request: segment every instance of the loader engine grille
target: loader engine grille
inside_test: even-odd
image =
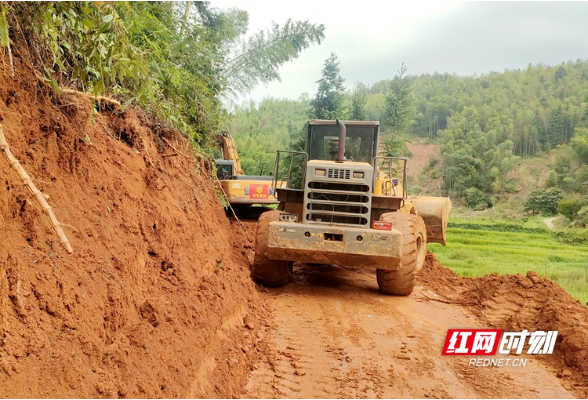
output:
[[[306,201],[305,219],[307,223],[318,223],[336,225],[347,225],[360,226],[364,227],[368,225],[371,205],[370,186],[365,184],[342,183],[338,182],[312,181],[308,183],[308,189]],[[346,173],[350,174],[350,170],[335,170],[333,171],[347,171]]]
[[[330,168],[328,169],[327,170],[327,177],[331,179],[350,179],[351,177],[351,170],[347,169],[340,169]]]

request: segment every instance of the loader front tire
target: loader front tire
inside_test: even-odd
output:
[[[292,269],[293,263],[288,261],[280,260],[272,260],[267,257],[267,247],[269,223],[278,220],[282,211],[274,210],[263,213],[259,218],[256,240],[254,263],[252,270],[252,277],[258,283],[265,286],[274,287],[282,286],[291,282],[292,278]]]
[[[403,235],[403,243],[402,256],[399,268],[396,270],[391,270],[377,269],[376,273],[379,289],[383,293],[401,296],[406,296],[411,294],[414,288],[415,282],[415,275],[423,266],[426,254],[426,227],[422,218],[416,215],[397,212],[384,213],[379,220],[392,223],[392,228],[400,231]]]

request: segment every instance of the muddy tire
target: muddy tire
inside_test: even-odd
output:
[[[267,247],[269,223],[278,220],[281,211],[274,210],[263,213],[259,218],[256,240],[255,255],[252,271],[252,276],[255,281],[265,286],[274,287],[286,285],[291,282],[292,276],[292,263],[288,261],[278,260],[269,260],[266,253]]]
[[[411,294],[414,288],[415,282],[415,275],[423,266],[426,254],[426,227],[422,218],[416,215],[394,212],[382,214],[380,221],[392,222],[392,228],[398,230],[403,233],[403,253],[399,268],[396,270],[389,270],[377,269],[376,273],[379,289],[383,293],[401,296],[406,296]]]

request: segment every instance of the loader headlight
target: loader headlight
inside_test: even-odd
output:
[[[291,222],[296,223],[298,219],[298,215],[297,214],[283,213],[279,215],[279,221],[284,222]]]
[[[364,177],[364,173],[362,172],[353,172],[353,178],[358,179],[363,179]]]
[[[324,169],[315,169],[315,176],[325,176],[326,172],[326,170]]]

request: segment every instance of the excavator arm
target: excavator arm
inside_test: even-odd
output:
[[[242,169],[236,147],[234,140],[228,132],[221,132],[217,137],[216,143],[221,153],[223,160],[230,160],[234,162],[234,175],[245,175]]]

